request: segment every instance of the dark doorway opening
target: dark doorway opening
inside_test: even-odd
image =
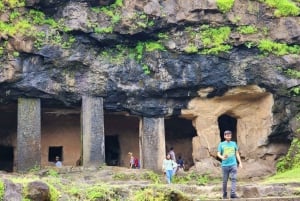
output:
[[[224,131],[229,130],[232,132],[232,141],[236,141],[237,143],[237,128],[236,130],[237,123],[237,119],[228,115],[224,114],[220,116],[219,116],[218,120],[218,124],[220,132],[220,137],[221,141],[224,141]]]
[[[3,170],[8,172],[12,172],[13,170],[13,163],[14,159],[13,148],[12,146],[0,146],[0,170]]]
[[[194,165],[193,156],[192,157],[193,148],[192,141],[195,136],[197,136],[196,130],[192,124],[192,121],[190,120],[174,117],[176,118],[165,119],[165,131],[166,149],[166,153],[169,153],[171,146],[172,148],[173,146],[176,157],[176,161],[180,156],[184,161],[186,169],[187,170]]]
[[[51,162],[56,162],[55,158],[56,158],[57,155],[60,159],[60,161],[63,161],[63,147],[61,146],[50,146],[49,148],[48,161]]]
[[[119,166],[120,164],[120,149],[119,140],[117,135],[113,135],[115,136],[105,136],[105,156],[106,164],[109,166]]]

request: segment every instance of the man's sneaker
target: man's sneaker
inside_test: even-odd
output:
[[[231,194],[230,198],[240,198],[235,194]]]
[[[223,197],[221,198],[226,199],[227,199],[227,193],[223,193]]]

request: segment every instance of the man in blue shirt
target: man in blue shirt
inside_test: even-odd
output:
[[[222,165],[223,183],[222,189],[223,191],[223,199],[227,199],[227,186],[229,175],[231,175],[231,182],[232,180],[230,198],[239,198],[236,194],[236,188],[237,168],[237,159],[239,164],[240,168],[242,168],[242,164],[240,156],[238,151],[238,147],[236,143],[237,142],[231,141],[232,136],[232,132],[228,130],[227,129],[224,133],[224,137],[225,141],[221,142],[218,146],[218,150],[217,155],[222,161]]]

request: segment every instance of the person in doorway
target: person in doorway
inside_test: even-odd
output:
[[[183,172],[185,168],[184,161],[181,156],[179,156],[177,162],[178,165],[177,172],[182,170]]]
[[[242,164],[240,156],[238,151],[238,147],[236,143],[237,142],[231,141],[232,136],[232,132],[228,130],[227,129],[224,133],[224,141],[219,143],[218,148],[217,155],[222,161],[222,165],[223,183],[222,187],[223,195],[223,199],[227,199],[227,185],[229,176],[231,176],[231,189],[230,198],[239,198],[236,194],[237,169],[238,164],[237,163],[237,159],[239,164],[240,168],[242,168]]]
[[[165,175],[166,175],[167,183],[170,184],[171,184],[173,175],[174,173],[174,168],[176,171],[177,167],[177,163],[171,159],[171,158],[170,154],[167,154],[165,159],[163,161],[162,169]]]
[[[60,160],[59,156],[56,156],[55,161],[56,159],[55,165],[56,167],[61,168],[62,166],[62,162]]]
[[[129,160],[129,168],[131,169],[135,168],[135,157],[134,157],[132,152],[128,152]]]
[[[176,162],[176,158],[175,154],[174,149],[172,146],[169,151],[170,156],[172,160]]]

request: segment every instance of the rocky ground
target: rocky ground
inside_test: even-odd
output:
[[[64,167],[61,169],[52,169],[54,168],[32,171],[28,174],[6,173],[1,173],[5,185],[4,200],[11,201],[16,200],[24,200],[24,196],[28,200],[35,200],[39,201],[46,200],[72,201],[81,200],[124,200],[134,201],[151,200],[151,196],[154,196],[156,201],[165,200],[221,200],[221,180],[219,175],[213,178],[190,172],[183,172],[177,175],[175,183],[169,185],[165,183],[164,175],[143,169],[130,169],[126,168],[105,166],[100,168]],[[256,181],[246,180],[238,182],[238,193],[242,200],[300,200],[300,197],[296,196],[300,194],[300,183],[285,184],[281,183],[273,184],[265,184],[262,179],[256,179]],[[165,198],[161,199],[162,193],[165,194]]]

